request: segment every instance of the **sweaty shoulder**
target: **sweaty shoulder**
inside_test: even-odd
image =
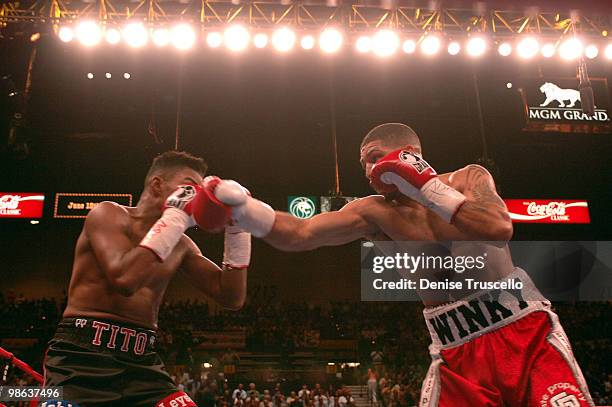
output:
[[[117,203],[108,201],[103,201],[95,206],[88,214],[85,223],[86,228],[92,226],[97,227],[103,224],[107,225],[116,224],[124,224],[128,217],[127,209]]]
[[[482,166],[477,164],[470,164],[451,173],[442,174],[448,180],[446,183],[451,186],[462,192],[464,188],[477,182],[483,182],[488,183],[494,186],[494,182],[492,176],[488,170]]]

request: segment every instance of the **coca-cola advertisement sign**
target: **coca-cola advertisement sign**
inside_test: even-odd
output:
[[[0,192],[0,218],[41,218],[43,214],[44,198],[44,194],[40,193],[3,192]]]
[[[588,208],[588,204],[586,200],[573,200],[529,199],[504,199],[512,221],[518,223],[573,223],[586,224],[590,223],[590,218]]]

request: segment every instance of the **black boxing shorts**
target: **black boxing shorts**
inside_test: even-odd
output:
[[[63,386],[63,400],[84,407],[107,406],[177,407],[196,406],[186,393],[178,391],[155,349],[157,339],[155,331],[122,322],[86,317],[88,318],[65,318],[59,323],[56,333],[49,343],[44,363],[45,386]]]

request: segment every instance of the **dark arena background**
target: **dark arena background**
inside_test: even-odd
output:
[[[612,4],[608,1],[383,1],[274,2],[210,1],[42,0],[0,2],[0,195],[43,195],[42,212],[15,217],[0,212],[0,346],[41,373],[44,353],[65,305],[77,237],[91,204],[105,199],[136,206],[151,159],[165,151],[177,148],[205,158],[210,174],[236,180],[277,210],[288,211],[292,197],[310,197],[317,213],[327,197],[361,197],[373,194],[359,162],[360,142],[370,129],[384,122],[406,123],[420,136],[425,158],[441,174],[478,162],[493,174],[499,194],[525,218],[533,215],[523,204],[564,206],[569,201],[587,202],[587,212],[557,212],[540,222],[515,222],[513,240],[558,241],[612,241],[612,134],[610,94],[612,75]],[[329,407],[340,405],[401,407],[417,405],[429,362],[429,337],[420,302],[365,302],[360,299],[359,242],[300,253],[281,252],[254,238],[246,304],[238,311],[226,311],[201,294],[179,274],[168,287],[159,314],[159,352],[175,382],[201,406],[256,406]],[[609,300],[554,303],[596,405],[612,405],[611,305]],[[192,228],[188,233],[208,258],[221,262],[224,236]],[[549,82],[560,91],[582,89],[582,101],[571,108],[555,99],[542,107],[549,94],[539,88]],[[1,364],[4,385],[35,385],[8,357]],[[376,372],[378,396],[368,398],[368,368]],[[231,394],[242,383],[249,398],[237,401]],[[594,113],[585,113],[588,90],[593,92]]]

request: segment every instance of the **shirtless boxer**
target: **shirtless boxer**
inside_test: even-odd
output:
[[[468,248],[488,253],[487,268],[478,278],[487,282],[518,278],[525,285],[521,292],[499,291],[463,292],[460,296],[448,294],[443,298],[429,298],[426,292],[419,292],[425,305],[424,316],[432,338],[430,350],[433,360],[422,387],[420,406],[535,406],[568,407],[592,405],[586,384],[573,355],[566,336],[547,300],[540,294],[524,271],[514,267],[506,242],[512,238],[513,227],[503,200],[497,195],[493,179],[486,169],[477,165],[470,165],[453,172],[438,175],[421,156],[420,140],[412,129],[403,124],[390,123],[377,126],[367,134],[361,143],[360,160],[371,185],[379,194],[353,201],[337,212],[323,213],[306,220],[298,219],[286,213],[276,212],[266,204],[251,197],[234,181],[222,181],[213,192],[221,201],[233,207],[233,222],[281,250],[302,251],[324,246],[341,245],[357,239],[407,241],[454,241],[450,251],[454,256]],[[488,244],[465,241],[497,241]]]
[[[136,207],[125,207],[112,202],[102,202],[89,213],[77,242],[66,310],[48,349],[44,365],[46,386],[63,386],[63,399],[84,406],[196,406],[187,394],[178,391],[155,350],[158,313],[165,291],[171,278],[180,271],[203,293],[227,308],[238,309],[244,304],[246,294],[247,268],[250,258],[250,234],[235,227],[226,227],[224,257],[222,269],[203,256],[197,246],[184,232],[197,224],[207,229],[218,230],[227,223],[229,214],[201,187],[220,180],[207,178],[203,183],[206,166],[203,160],[184,152],[165,152],[155,159],[146,177],[144,191]]]

